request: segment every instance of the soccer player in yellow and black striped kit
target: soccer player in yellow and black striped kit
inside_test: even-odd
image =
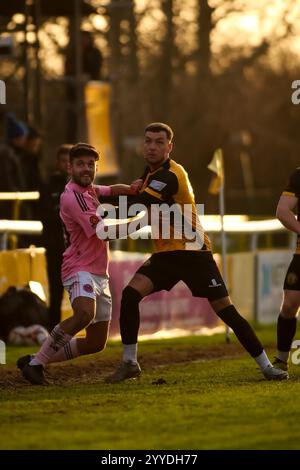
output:
[[[297,234],[297,244],[295,253],[286,273],[283,289],[283,300],[277,322],[277,352],[275,360],[273,364],[285,371],[288,371],[288,363],[290,351],[297,327],[297,316],[300,305],[300,168],[297,168],[290,177],[289,182],[282,194],[279,200],[276,213],[277,217],[286,228]],[[293,213],[296,208],[297,216]]]
[[[140,192],[132,202],[144,204],[149,210],[155,205],[164,205],[164,209],[159,214],[158,224],[154,226],[152,209],[151,213],[151,223],[152,231],[156,230],[159,236],[155,240],[155,252],[137,271],[123,292],[120,316],[120,327],[123,346],[123,360],[114,373],[107,377],[106,382],[113,383],[139,376],[141,372],[137,359],[137,344],[140,319],[139,312],[139,302],[147,295],[162,290],[169,290],[180,280],[184,281],[194,296],[207,298],[217,315],[232,329],[243,346],[256,361],[266,379],[280,380],[288,378],[287,373],[272,366],[260,342],[249,324],[237,311],[230,299],[222,277],[212,255],[210,241],[197,222],[196,206],[192,187],[187,174],[183,167],[169,157],[172,148],[173,130],[165,123],[152,123],[146,127],[144,138],[144,156],[148,165],[141,181],[133,184],[140,184]],[[176,213],[169,224],[170,232],[168,238],[163,235],[164,221],[169,214],[167,208],[175,204],[181,214],[186,226],[193,230],[194,240],[187,239],[180,225],[180,217]],[[190,207],[190,215],[187,219],[184,211],[186,207]]]

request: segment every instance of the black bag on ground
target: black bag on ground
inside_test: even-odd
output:
[[[6,341],[11,330],[12,329],[18,326],[22,326],[26,327],[34,324],[38,324],[47,327],[48,321],[48,309],[45,302],[43,301],[27,287],[19,289],[13,286],[8,288],[6,292],[0,297],[0,338]]]

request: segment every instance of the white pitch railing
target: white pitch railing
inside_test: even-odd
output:
[[[19,205],[21,204],[21,201],[35,200],[39,199],[39,191],[33,191],[31,192],[4,192],[0,193],[0,201],[15,201],[13,220],[0,220],[0,250],[7,249],[8,235],[21,235],[26,234],[41,235],[43,227],[41,221],[32,221],[18,220]],[[232,233],[251,234],[251,249],[255,250],[257,247],[258,238],[260,234],[276,232],[282,232],[286,230],[277,219],[273,219],[249,221],[247,216],[243,215],[224,215],[224,228],[227,233]],[[221,229],[221,225],[220,216],[216,215],[204,215],[199,218],[205,231],[209,233],[218,233]],[[150,234],[151,228],[148,226],[137,231]],[[290,246],[292,247],[295,242],[295,237],[291,233]]]

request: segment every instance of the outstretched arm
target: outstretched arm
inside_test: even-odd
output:
[[[285,227],[290,230],[300,235],[300,222],[297,220],[293,211],[297,205],[298,201],[298,197],[292,196],[282,195],[279,200],[276,213],[276,216]]]
[[[129,185],[123,184],[117,184],[109,186],[96,186],[97,195],[100,203],[105,203],[114,205],[118,207],[119,201],[119,196],[123,195],[132,197],[136,195],[136,190],[131,188]]]
[[[111,194],[112,196],[125,195],[132,195],[136,194],[137,190],[134,188],[128,185],[124,184],[116,184],[110,186],[111,190]]]

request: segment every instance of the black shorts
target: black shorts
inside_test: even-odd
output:
[[[297,255],[294,255],[292,260],[288,268],[284,282],[284,290],[291,290],[300,291],[300,254],[295,254]]]
[[[153,254],[136,272],[146,276],[151,280],[154,286],[154,292],[164,290],[168,291],[181,280],[187,285],[195,297],[207,298],[209,300],[216,300],[228,296],[228,292],[225,285],[219,270],[214,260],[211,252],[179,251],[161,252]]]

